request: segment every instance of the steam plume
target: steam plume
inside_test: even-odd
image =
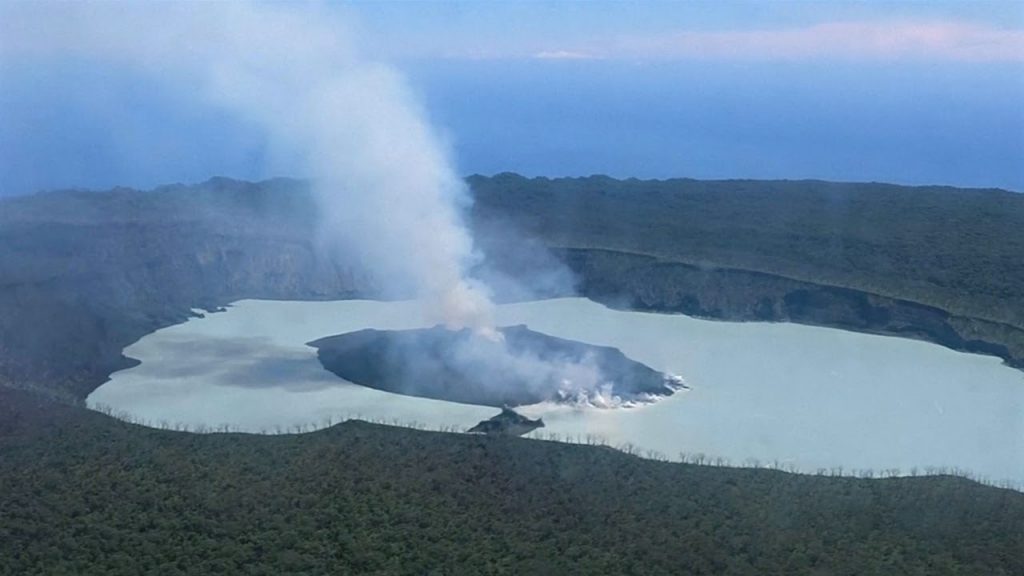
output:
[[[386,296],[419,296],[430,322],[490,335],[498,345],[451,351],[470,368],[482,366],[501,367],[566,382],[566,391],[575,396],[599,395],[607,383],[593,367],[577,361],[554,361],[514,355],[503,345],[493,323],[491,290],[468,273],[480,261],[462,217],[470,201],[466,186],[455,170],[448,150],[431,127],[409,86],[394,69],[359,54],[343,19],[343,9],[318,5],[216,4],[71,4],[17,5],[7,12],[19,26],[0,26],[5,38],[0,54],[31,58],[74,57],[130,66],[152,76],[165,79],[173,90],[187,89],[206,102],[222,107],[265,131],[273,155],[299,162],[310,177],[319,203],[322,239],[342,252],[347,262],[372,275]],[[505,289],[510,279],[492,275]],[[545,283],[564,276],[547,273]]]
[[[461,219],[468,200],[467,192],[450,159],[402,77],[387,66],[359,57],[335,28],[326,26],[318,11],[281,12],[266,7],[234,6],[218,32],[224,37],[213,57],[208,88],[211,97],[265,127],[275,142],[283,143],[291,154],[297,151],[307,164],[319,202],[324,236],[340,243],[349,259],[357,255],[383,286],[396,293],[413,292],[426,302],[425,310],[452,328],[492,329],[490,296],[485,286],[468,278],[467,271],[475,261],[473,242]]]
[[[483,285],[470,279],[467,270],[477,262],[472,240],[461,219],[469,200],[465,185],[453,167],[448,150],[433,131],[409,87],[394,69],[359,54],[343,7],[318,5],[218,4],[81,4],[12,5],[4,10],[17,25],[0,25],[5,36],[0,55],[17,58],[67,57],[124,65],[166,81],[170,89],[194,94],[203,101],[224,108],[265,132],[272,157],[298,164],[311,179],[320,207],[322,240],[373,276],[376,284],[393,296],[417,295],[424,300],[432,320],[456,328],[491,328],[491,295]]]

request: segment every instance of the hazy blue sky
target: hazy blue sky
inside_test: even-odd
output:
[[[727,178],[812,178],[1024,188],[1024,2],[1002,2],[958,2],[456,3],[359,3],[326,6],[324,12],[355,38],[363,57],[391,62],[406,74],[435,124],[451,145],[462,173],[511,171],[552,176],[603,173],[617,176]],[[301,174],[297,162],[268,153],[268,136],[243,119],[194,97],[193,86],[138,64],[145,59],[144,33],[135,58],[76,42],[75,27],[83,15],[68,16],[68,4],[0,3],[0,196],[63,187],[155,186],[163,183],[201,181],[215,174],[247,178]],[[90,3],[88,18],[109,19],[119,6]]]

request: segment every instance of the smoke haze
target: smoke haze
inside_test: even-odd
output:
[[[486,286],[469,278],[467,270],[479,261],[462,219],[469,195],[451,160],[448,151],[426,120],[426,115],[400,74],[386,65],[361,56],[355,46],[355,36],[338,11],[312,5],[285,6],[228,4],[127,6],[98,4],[23,7],[24,31],[5,41],[5,52],[17,51],[39,57],[63,55],[123,63],[180,88],[186,86],[205,102],[225,109],[265,133],[271,158],[298,163],[312,179],[321,214],[320,235],[325,244],[351,264],[370,273],[384,296],[419,295],[431,320],[456,328],[491,329],[491,299]]]
[[[490,247],[510,254],[518,263],[515,278],[484,264],[463,219],[471,201],[465,182],[458,176],[448,148],[431,126],[414,93],[397,70],[359,54],[355,34],[339,17],[344,11],[327,11],[316,5],[287,6],[224,4],[135,6],[84,4],[25,9],[22,29],[4,48],[35,57],[65,55],[126,65],[162,81],[175,90],[190,89],[201,102],[224,109],[265,134],[271,157],[304,167],[319,205],[319,238],[325,253],[369,276],[382,297],[416,297],[423,302],[424,320],[454,329],[469,328],[482,339],[465,339],[450,352],[467,373],[485,374],[496,370],[537,375],[537,379],[564,382],[567,394],[590,396],[607,384],[592,362],[547,361],[533,354],[516,354],[504,343],[494,325],[491,287],[470,274],[474,270],[500,289],[506,298],[524,299],[536,294],[563,295],[571,291],[571,276],[539,247],[510,239],[517,235],[496,225],[486,236]],[[537,290],[522,279],[536,268]]]
[[[298,154],[307,166],[320,206],[324,238],[343,247],[345,256],[361,268],[371,271],[392,296],[413,292],[426,302],[426,310],[451,328],[491,329],[491,303],[486,287],[468,278],[467,270],[478,259],[461,216],[468,202],[466,187],[401,76],[385,65],[358,57],[348,41],[316,11],[285,13],[267,8],[231,6],[218,33],[224,36],[211,58],[209,97],[266,128],[272,141],[284,146],[285,153]]]

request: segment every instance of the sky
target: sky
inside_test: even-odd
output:
[[[461,174],[514,171],[533,176],[576,176],[822,179],[1005,188],[1024,192],[1024,16],[1024,2],[427,2],[277,5],[281,11],[315,9],[362,60],[390,63],[401,73],[437,131],[443,135]],[[278,152],[271,134],[230,110],[197,96],[193,78],[152,65],[148,46],[158,40],[180,46],[181,61],[196,56],[203,31],[180,38],[161,38],[159,24],[164,12],[205,10],[206,5],[0,2],[0,196],[59,188],[153,187],[174,182],[199,182],[217,174],[247,179],[305,175],[302,163]]]

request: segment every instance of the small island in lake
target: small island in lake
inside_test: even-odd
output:
[[[522,436],[534,430],[545,426],[542,419],[530,419],[508,408],[503,408],[501,413],[479,423],[468,430],[469,433],[479,433],[489,435]]]
[[[386,331],[370,329],[322,338],[308,344],[318,349],[318,358],[325,368],[345,380],[376,389],[413,396],[502,408],[533,404],[547,401],[608,407],[628,406],[652,401],[671,394],[683,386],[680,379],[657,371],[631,359],[615,348],[591,345],[538,333],[522,325],[499,328],[497,338],[489,338],[469,330],[450,330],[439,326],[425,329]]]

